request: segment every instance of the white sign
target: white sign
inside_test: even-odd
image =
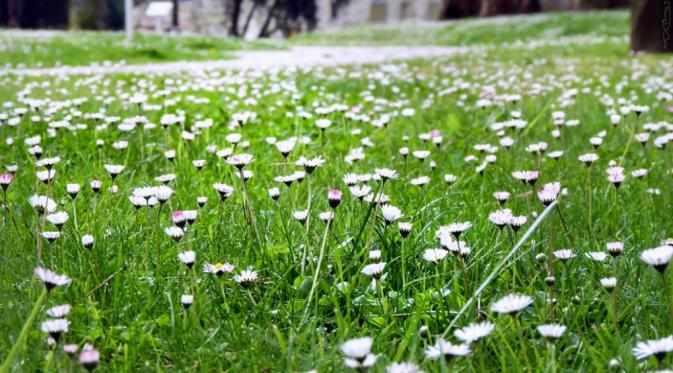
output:
[[[170,1],[154,1],[156,2],[151,2],[145,12],[146,17],[165,17],[171,14],[173,7],[173,3]]]

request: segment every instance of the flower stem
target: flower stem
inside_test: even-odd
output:
[[[40,296],[34,305],[26,321],[25,322],[19,335],[7,356],[5,360],[0,368],[0,372],[9,372],[12,364],[22,346],[24,341],[33,322],[39,312],[44,301],[47,295],[47,291],[45,287]]]
[[[331,219],[326,222],[326,225],[323,236],[317,265],[314,274],[311,288],[308,297],[303,316],[300,322],[299,327],[301,328],[306,318],[311,305],[312,298],[314,294],[316,288],[321,267],[324,256],[327,238],[331,223],[333,219]]]

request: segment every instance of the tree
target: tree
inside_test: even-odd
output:
[[[173,7],[172,10],[172,29],[176,31],[179,29],[179,0],[172,0]]]
[[[490,16],[504,14],[513,14],[537,12],[541,11],[539,0],[482,0],[480,14],[482,16]]]
[[[631,11],[631,51],[659,52],[673,52],[673,40],[671,40],[671,28],[672,6],[670,0],[632,0]]]

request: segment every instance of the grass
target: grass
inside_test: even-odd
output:
[[[371,335],[378,361],[371,371],[382,373],[391,362],[412,361],[425,371],[603,371],[616,364],[625,372],[669,368],[672,357],[636,359],[632,351],[638,342],[673,335],[668,270],[661,275],[638,257],[644,250],[661,245],[673,228],[666,206],[671,205],[671,147],[656,148],[654,139],[669,134],[670,100],[659,100],[671,71],[671,61],[661,56],[629,56],[623,42],[576,38],[525,47],[475,48],[458,57],[368,66],[193,74],[32,77],[1,76],[4,120],[0,130],[0,167],[19,165],[7,193],[8,219],[0,215],[3,259],[0,263],[0,359],[6,358],[44,289],[31,272],[38,264],[72,277],[72,283],[51,291],[11,365],[18,371],[73,371],[82,368],[61,349],[65,343],[92,344],[101,354],[100,371],[345,371],[341,345],[349,339]],[[383,167],[397,170],[399,178],[387,182],[361,181],[375,192],[381,189],[414,227],[407,239],[398,235],[396,223],[385,226],[379,207],[354,199],[342,179],[346,173],[370,174]],[[490,321],[496,330],[472,346],[469,356],[435,360],[424,356],[441,335],[455,344],[454,331],[476,321]],[[422,259],[426,249],[439,248],[435,233],[441,226],[468,221],[473,225],[459,237],[472,250],[465,258],[450,252],[437,265]],[[27,201],[32,194],[49,195],[70,218],[54,243],[35,239],[35,232],[58,230],[38,216]],[[164,206],[135,208],[128,200],[136,187],[159,185],[154,177],[171,173],[177,176],[169,185],[175,192]],[[40,327],[48,307],[70,303],[69,330],[55,347],[48,347]],[[23,141],[40,134],[44,157],[61,157],[50,186],[36,180],[36,161]],[[512,193],[504,207],[528,218],[520,230],[496,228],[488,215],[502,208],[492,195],[498,190]],[[526,294],[534,302],[515,317],[499,316],[489,307],[506,294]],[[255,173],[244,187],[235,169],[212,151],[229,148],[255,157],[245,169]],[[178,243],[163,233],[177,210],[198,210],[198,217]],[[301,157],[323,156],[325,164],[289,188],[274,178],[304,170],[293,163]],[[556,180],[567,190],[547,212],[535,192]],[[385,276],[376,282],[362,272],[373,250],[381,250]],[[330,225],[319,221],[319,212],[331,211],[326,192],[335,187],[344,193]],[[535,328],[551,322],[567,326],[566,333],[553,343],[542,338]],[[624,242],[624,251],[618,259],[590,260],[587,252],[606,252],[607,242]],[[613,127],[609,114],[627,105],[646,105],[650,110],[637,116],[632,110]],[[270,139],[302,138],[285,161]],[[618,189],[605,178],[612,162],[624,167],[625,179]],[[201,270],[204,263],[232,263],[236,269],[219,277]],[[31,110],[11,126],[17,108],[29,106],[26,97],[45,100],[40,110]],[[515,170],[540,170],[535,186],[526,185],[512,176]],[[493,131],[489,126],[509,121],[517,110],[527,126]],[[119,128],[120,121],[141,116],[157,126]],[[260,278],[242,286],[233,277],[250,266]],[[212,185],[218,181],[233,186],[234,193],[223,203]],[[400,156],[402,146],[431,153],[425,161]],[[196,251],[196,264],[189,270],[176,256],[186,250]],[[481,109],[477,103],[495,89],[494,104],[507,95],[521,95]],[[301,225],[291,214],[311,205],[309,222]],[[66,194],[67,183],[80,183],[83,188],[74,201]],[[602,288],[600,279],[615,276],[618,288],[610,293]],[[123,164],[124,170],[112,181],[103,165]],[[345,157],[364,145],[364,160],[346,163]],[[577,157],[594,152],[600,157],[589,169]],[[194,294],[194,305],[185,311],[179,302],[182,294]],[[442,134],[439,146],[419,136],[435,130]],[[564,262],[551,253],[569,248],[576,256]],[[83,248],[79,239],[86,233],[95,237],[93,249]],[[149,102],[141,107],[131,101],[134,93],[146,93]],[[251,111],[257,116],[241,127],[236,119]],[[333,123],[324,133],[315,124],[320,117]],[[509,151],[499,144],[504,135],[516,140]],[[184,120],[162,127],[171,114],[184,115]],[[266,190],[278,186],[281,198],[274,203]],[[104,182],[98,195],[88,185],[94,178]],[[651,133],[645,146],[637,142],[635,133]],[[554,123],[553,112],[564,112],[566,124]],[[542,141],[549,147],[542,154],[529,147]],[[431,179],[423,188],[411,181],[423,175]],[[476,172],[490,154],[497,158],[480,173]],[[478,143],[498,147],[493,153],[475,148]],[[641,179],[630,174],[640,168],[649,170]],[[604,140],[597,149],[589,141],[598,135]],[[443,180],[447,173],[458,177],[451,186]],[[172,162],[163,153],[171,148],[177,152]],[[200,209],[195,201],[205,195],[208,202]],[[551,159],[552,150],[565,152],[558,160]],[[243,135],[234,147],[231,133]],[[200,171],[192,161],[208,161]],[[555,283],[548,287],[545,279],[553,274]],[[37,245],[44,247],[41,259],[36,256]],[[472,295],[484,283],[478,299]],[[510,251],[513,260],[501,262]],[[95,119],[100,111],[107,120]]]
[[[568,37],[599,35],[605,37],[622,37],[628,35],[629,25],[629,13],[620,9],[619,11],[581,12],[565,12],[545,13],[536,15],[467,19],[439,23],[417,24],[409,24],[401,26],[360,26],[322,33],[301,34],[290,40],[296,44],[341,45],[449,45],[473,45],[477,44],[498,45],[519,41],[543,39],[549,40]]]
[[[0,33],[0,65],[40,67],[49,67],[63,65],[69,66],[123,62],[132,64],[186,60],[191,61],[226,59],[232,58],[232,51],[252,49],[270,49],[283,48],[277,43],[266,41],[250,42],[235,38],[224,38],[212,36],[180,36],[135,33],[133,42],[130,46],[125,44],[125,34],[117,32],[66,32],[52,31],[18,32],[6,30]]]

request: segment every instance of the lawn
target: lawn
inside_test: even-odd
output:
[[[1,76],[0,183],[4,190],[0,224],[4,260],[0,261],[0,371],[75,371],[96,366],[101,371],[344,371],[351,368],[372,372],[497,371],[648,371],[673,366],[673,305],[668,264],[673,256],[670,212],[673,126],[671,120],[673,61],[663,56],[631,56],[622,32],[551,38],[544,24],[535,28],[539,38],[493,45],[475,44],[453,57],[362,66],[163,74],[33,77]],[[460,21],[478,28],[488,21]],[[624,13],[605,13],[599,17],[625,17]]]
[[[260,41],[250,42],[235,38],[224,38],[212,36],[166,35],[136,33],[131,44],[126,45],[124,32],[102,32],[22,31],[2,30],[0,34],[0,66],[10,66],[49,67],[65,65],[70,66],[111,63],[121,63],[134,64],[154,62],[164,62],[185,60],[192,61],[226,59],[233,58],[231,51],[255,49],[274,49],[283,48],[282,44],[264,40]]]

